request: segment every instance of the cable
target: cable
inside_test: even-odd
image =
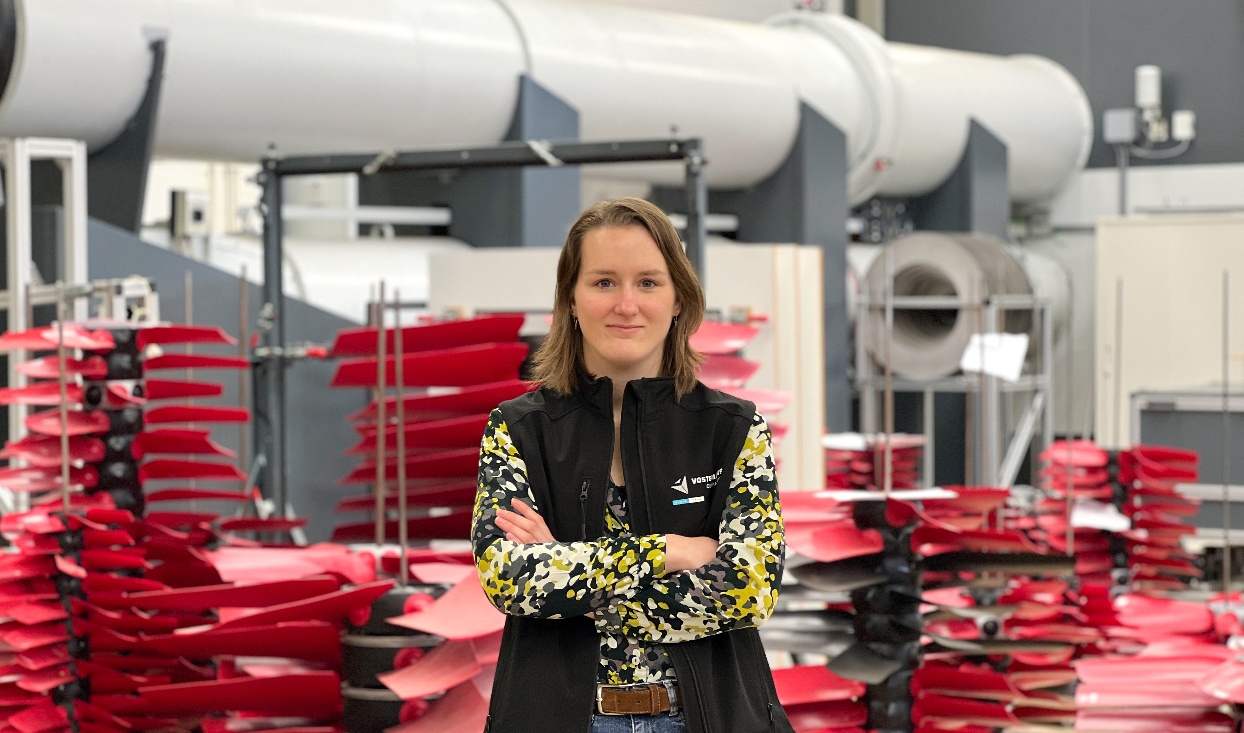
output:
[[[1131,153],[1136,157],[1148,160],[1165,160],[1172,159],[1181,155],[1189,149],[1191,142],[1190,140],[1183,140],[1173,147],[1155,150],[1147,147],[1131,146]]]

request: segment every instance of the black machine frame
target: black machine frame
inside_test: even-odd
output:
[[[290,512],[287,466],[285,368],[302,353],[291,350],[285,340],[284,285],[282,268],[284,239],[282,183],[285,177],[353,173],[368,176],[390,172],[486,169],[670,161],[683,161],[685,172],[686,227],[683,233],[687,254],[698,276],[704,281],[707,201],[702,140],[698,137],[597,142],[555,142],[536,140],[506,142],[491,146],[359,154],[314,155],[281,157],[272,152],[262,160],[258,181],[262,189],[261,210],[263,217],[263,279],[259,331],[263,341],[254,351],[254,409],[253,450],[256,484],[280,514]]]

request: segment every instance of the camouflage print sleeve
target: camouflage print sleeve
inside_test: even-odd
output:
[[[763,418],[757,413],[735,465],[730,487],[731,495],[722,516],[719,534],[720,544],[716,559],[696,570],[676,573],[654,579],[630,598],[620,598],[594,615],[598,631],[656,643],[674,643],[697,639],[738,628],[758,626],[770,616],[775,605],[784,559],[784,537],[769,428]]]
[[[505,614],[551,618],[568,618],[593,612],[613,600],[630,595],[651,578],[664,574],[665,546],[664,536],[604,538],[596,541],[520,544],[507,539],[495,522],[498,507],[510,508],[513,497],[534,506],[524,461],[512,441],[500,410],[492,411],[481,445],[478,485],[472,524],[473,551],[481,584],[492,603]]]

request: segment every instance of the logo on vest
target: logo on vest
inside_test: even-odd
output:
[[[712,474],[692,477],[690,479],[685,475],[671,486],[672,490],[689,495],[685,498],[676,499],[671,502],[675,506],[705,502],[706,497],[702,495],[698,496],[690,496],[690,488],[695,487],[701,487],[705,490],[713,489],[722,473],[721,469]]]

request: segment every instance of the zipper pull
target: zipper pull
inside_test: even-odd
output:
[[[586,524],[587,504],[588,495],[591,482],[590,479],[584,479],[581,485],[581,489],[579,497],[580,501],[581,527],[581,537],[583,541],[587,540]]]

